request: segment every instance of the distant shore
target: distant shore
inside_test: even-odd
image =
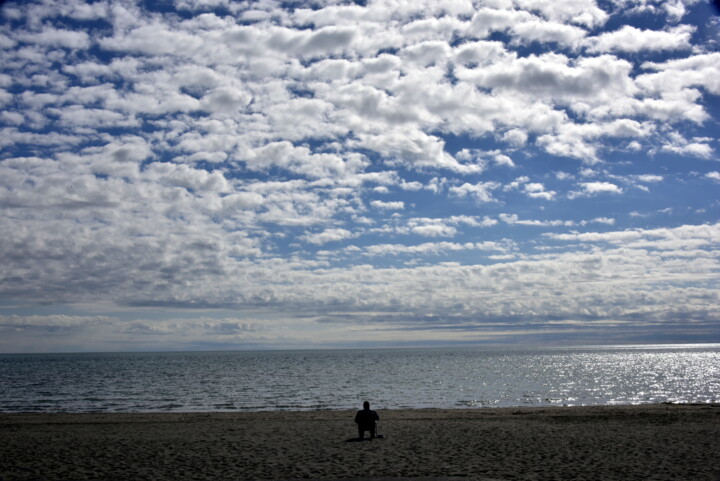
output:
[[[718,444],[720,437],[720,405],[657,405],[586,407],[493,408],[454,410],[425,409],[380,411],[379,431],[385,439],[357,441],[352,411],[208,413],[52,414],[0,414],[0,480],[48,479],[145,479],[168,480],[203,479],[254,479],[445,478],[460,477],[479,480],[526,479],[622,480],[629,479],[676,480],[720,480]]]

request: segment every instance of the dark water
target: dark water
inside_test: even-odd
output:
[[[720,345],[690,345],[498,350],[461,348],[453,349],[339,350],[292,351],[47,354],[0,355],[0,412],[73,412],[228,411],[354,409],[366,398],[380,409],[437,407],[442,408],[564,405],[602,405],[668,402],[687,403],[720,403]]]

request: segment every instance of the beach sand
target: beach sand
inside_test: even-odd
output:
[[[150,479],[161,480],[226,479],[230,480],[322,478],[326,479],[371,478],[378,480],[386,478],[508,480],[720,480],[720,405],[646,405],[611,407],[492,408],[465,410],[378,410],[381,417],[379,430],[386,438],[357,442],[352,411],[221,413],[88,414],[0,414],[0,480],[26,479]]]

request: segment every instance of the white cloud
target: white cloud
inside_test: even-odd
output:
[[[216,113],[221,112],[227,112],[231,113],[247,106],[251,99],[249,95],[238,88],[220,87],[209,92],[201,99],[200,104],[201,108],[210,112]]]
[[[662,146],[662,151],[671,152],[677,154],[694,156],[704,158],[709,158],[713,155],[714,151],[712,147],[706,143],[700,142],[681,141],[676,143],[670,143]]]
[[[484,169],[484,162],[475,160],[465,163],[459,162],[445,151],[445,142],[437,138],[418,131],[391,130],[381,134],[363,134],[359,136],[359,141],[351,143],[353,147],[368,148],[380,153],[387,158],[387,162],[391,165],[401,164],[407,167],[420,170],[427,169],[440,169],[453,171],[459,173],[478,173]]]
[[[564,241],[597,242],[604,242],[642,248],[655,244],[656,248],[673,251],[680,249],[689,242],[695,245],[711,245],[720,225],[703,225],[695,226],[687,225],[671,229],[666,228],[650,229],[637,229],[599,233],[595,232],[563,234],[545,234],[551,238]]]
[[[507,168],[512,168],[516,167],[516,165],[510,157],[506,155],[502,154],[496,154],[493,159],[496,164],[502,166],[509,167]]]
[[[485,38],[494,32],[510,31],[519,41],[528,42],[538,41],[543,42],[555,42],[562,45],[573,46],[577,45],[585,35],[585,31],[580,28],[558,22],[545,20],[526,11],[505,9],[498,9],[483,7],[476,12],[468,28],[469,33],[480,38]]]
[[[404,63],[410,63],[425,67],[431,66],[439,64],[444,64],[450,52],[450,48],[445,41],[429,41],[404,48],[399,54]]]
[[[465,183],[459,186],[454,186],[449,188],[450,193],[459,197],[467,197],[469,196],[474,198],[479,202],[492,202],[495,200],[493,197],[491,192],[499,188],[501,184],[494,182],[486,182],[474,184]]]
[[[636,83],[650,92],[678,92],[688,87],[701,87],[716,95],[720,94],[720,53],[714,52],[712,53],[693,55],[686,58],[668,60],[664,62],[645,62],[641,66],[648,70],[654,70],[657,72],[637,76]]]
[[[573,48],[579,45],[586,36],[586,30],[573,26],[555,22],[550,22],[534,19],[526,22],[522,22],[512,26],[513,33],[526,42],[556,43],[560,45],[568,46]]]
[[[504,223],[512,225],[539,226],[537,227],[548,226],[571,226],[575,223],[573,221],[551,220],[532,220],[520,219],[517,214],[503,214],[505,213],[499,215],[500,220]]]
[[[16,304],[99,302],[113,308],[157,306],[253,309],[291,330],[330,309],[429,314],[463,312],[484,317],[550,316],[587,312],[623,316],[645,309],[653,316],[695,302],[703,312],[716,312],[715,305],[687,294],[688,285],[704,294],[716,262],[710,242],[699,229],[670,249],[671,239],[693,229],[669,229],[667,236],[631,229],[649,217],[635,217],[618,195],[628,192],[660,223],[665,208],[695,216],[689,223],[707,222],[710,209],[683,195],[691,185],[712,188],[719,175],[702,167],[715,153],[713,96],[720,92],[719,56],[703,38],[711,30],[672,23],[703,12],[700,3],[614,0],[605,12],[594,0],[376,1],[361,6],[322,2],[290,9],[276,2],[178,1],[161,9],[123,1],[70,1],[4,5],[0,33],[4,73],[0,74],[0,230],[0,279],[0,298]],[[135,336],[186,334],[225,336],[254,332],[253,322],[227,318],[184,324],[176,319],[155,323],[139,315],[129,328]],[[76,318],[4,317],[6,323],[105,330],[118,323],[81,314]],[[576,246],[608,232],[587,233],[591,225],[637,243],[632,246]],[[592,197],[592,213],[569,213],[561,200]],[[654,15],[651,28],[635,28],[640,10]],[[283,324],[281,311],[308,315],[302,322]],[[660,196],[659,183],[677,190],[679,201]],[[661,298],[656,279],[667,283],[667,298]],[[659,170],[671,156],[673,176]],[[356,237],[374,244],[347,246]],[[629,25],[607,33],[605,25]]]
[[[454,227],[441,224],[442,223],[432,224],[416,225],[411,227],[411,231],[416,234],[425,237],[452,237],[456,235],[457,231]]]
[[[660,175],[652,174],[642,174],[644,175],[640,175],[636,176],[636,179],[641,182],[649,183],[653,183],[660,182],[664,180],[664,177]]]
[[[302,56],[324,56],[333,53],[339,52],[349,47],[355,37],[356,31],[350,27],[337,27],[331,26],[322,28],[306,36],[297,43],[297,38],[293,39],[291,44],[282,44],[283,47],[287,47],[298,52]]]
[[[181,187],[200,192],[210,192],[225,193],[231,191],[231,187],[227,180],[222,173],[216,171],[211,173],[203,169],[197,169],[184,165],[179,165],[168,163],[159,163],[157,162],[150,165],[146,170],[147,179],[155,179],[158,183],[163,184]]]
[[[459,225],[464,224],[475,227],[490,227],[496,225],[497,221],[487,216],[485,216],[481,219],[477,216],[457,215],[459,216],[452,216],[446,219],[446,221],[454,225]]]
[[[562,0],[551,2],[547,2],[543,0],[517,0],[515,3],[521,7],[531,10],[541,12],[544,17],[550,20],[558,22],[568,22],[589,27],[597,27],[603,25],[607,20],[609,16],[604,10],[598,7],[597,3],[593,0]]]
[[[554,191],[546,191],[545,187],[542,183],[534,182],[530,182],[530,178],[526,176],[522,176],[517,178],[503,187],[503,191],[521,190],[524,193],[531,198],[547,200],[553,200],[557,193]]]
[[[498,221],[488,216],[481,218],[477,216],[457,215],[448,217],[438,218],[419,217],[411,218],[404,222],[395,219],[392,225],[388,224],[380,228],[372,229],[372,232],[378,233],[378,232],[399,234],[404,235],[418,235],[424,237],[455,237],[461,230],[465,226],[476,228],[487,228],[496,225]]]
[[[236,192],[222,198],[222,202],[223,210],[231,212],[237,209],[243,210],[248,209],[255,209],[264,204],[264,197],[258,193],[252,192]]]
[[[63,13],[71,18],[78,20],[91,20],[104,18],[108,13],[108,4],[102,2],[88,3],[78,0],[73,0],[65,2],[59,6]]]
[[[106,37],[99,40],[100,45],[105,49],[119,51],[138,53],[148,55],[174,55],[182,57],[193,57],[202,48],[203,42],[202,38],[186,31],[172,29],[170,25],[156,21],[134,28],[128,32],[118,33],[112,37]]]
[[[467,67],[474,65],[491,65],[509,54],[502,42],[494,41],[476,41],[464,43],[455,48],[453,60],[458,64]]]
[[[586,163],[593,164],[599,162],[598,146],[603,145],[597,141],[603,137],[612,138],[640,138],[648,136],[652,133],[654,126],[649,123],[641,123],[628,119],[618,119],[608,123],[566,124],[562,126],[556,134],[547,134],[538,138],[538,145],[542,146],[546,151],[555,155],[579,158]]]
[[[636,52],[643,50],[661,51],[666,50],[686,50],[691,48],[690,38],[697,28],[687,25],[682,25],[672,28],[667,31],[641,30],[630,25],[626,25],[618,30],[604,33],[586,40],[589,52]]]
[[[371,206],[376,209],[383,210],[401,210],[405,208],[404,201],[392,201],[388,202],[376,200],[370,202]]]
[[[568,193],[568,198],[572,199],[580,197],[588,197],[603,194],[623,194],[623,189],[614,184],[607,182],[587,182],[578,184],[582,190]]]
[[[546,191],[544,185],[540,183],[527,183],[523,188],[524,192],[531,198],[547,200],[553,200],[557,193],[554,191]]]
[[[353,234],[348,230],[340,228],[331,228],[318,233],[312,233],[306,234],[303,238],[306,242],[318,245],[326,244],[326,243],[339,241],[353,237]]]
[[[519,129],[512,129],[503,134],[503,139],[507,142],[516,147],[520,147],[526,144],[528,137],[527,133]]]
[[[611,183],[605,182],[590,182],[586,183],[582,183],[583,190],[589,194],[604,193],[622,193],[622,189],[615,185]]]
[[[614,218],[600,217],[598,218],[593,219],[589,222],[594,223],[596,223],[608,225],[614,225],[616,221]]]
[[[506,243],[489,242],[475,243],[430,242],[416,245],[388,244],[379,244],[369,246],[363,249],[364,255],[369,256],[379,256],[411,254],[417,255],[424,254],[433,254],[437,255],[457,251],[473,250],[505,252],[508,248]]]
[[[50,28],[46,28],[40,32],[26,33],[22,33],[16,38],[29,43],[35,43],[51,47],[55,47],[75,49],[85,49],[90,47],[90,38],[87,33],[75,31]]]
[[[568,56],[552,53],[540,55],[533,55],[523,58],[508,57],[484,69],[467,73],[465,77],[481,86],[495,89],[499,91],[512,90],[519,95],[531,95],[542,98],[550,98],[559,100],[572,99],[590,99],[594,102],[602,102],[615,96],[631,95],[637,90],[629,76],[632,65],[625,60],[606,55],[572,60]]]

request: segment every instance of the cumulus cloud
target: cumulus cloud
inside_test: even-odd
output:
[[[588,50],[592,52],[610,52],[614,51],[635,52],[642,50],[652,50],[654,51],[691,49],[690,38],[696,29],[692,26],[682,25],[672,28],[667,31],[642,30],[626,24],[618,30],[611,32],[607,32],[587,40]]]
[[[619,194],[623,193],[623,189],[613,183],[607,182],[585,182],[579,184],[581,191],[572,191],[567,195],[571,199],[579,197],[588,197],[603,194]]]
[[[529,197],[534,199],[553,200],[557,193],[554,191],[548,191],[542,183],[534,182],[530,182],[530,178],[526,176],[522,176],[517,178],[503,187],[503,191],[520,190],[523,192]]]
[[[319,245],[351,238],[353,235],[350,231],[340,228],[333,228],[331,229],[327,229],[321,232],[315,233],[310,233],[304,236],[304,240],[309,243]]]
[[[704,142],[692,141],[688,141],[684,139],[678,138],[673,141],[662,146],[663,151],[684,155],[695,156],[705,158],[710,158],[714,152],[714,149],[708,144]]]
[[[715,303],[687,294],[693,288],[704,294],[716,259],[702,229],[714,232],[709,207],[697,203],[690,186],[714,187],[719,175],[706,165],[716,157],[714,96],[720,94],[720,58],[706,38],[711,26],[692,25],[685,19],[702,18],[708,5],[690,0],[682,2],[512,1],[323,2],[292,7],[275,2],[179,1],[165,5],[130,1],[38,1],[4,4],[0,21],[0,211],[0,298],[2,306],[51,306],[37,314],[1,307],[0,318],[4,331],[70,329],[144,337],[249,336],[260,331],[258,323],[276,321],[290,339],[310,339],[308,320],[342,308],[371,313],[403,310],[419,318],[461,311],[478,317],[569,316],[591,309],[599,316],[626,316],[647,308],[651,318],[676,303],[715,313]],[[236,309],[239,317],[150,320],[141,312],[121,330],[118,319],[56,307],[84,303],[140,310],[150,307]],[[624,208],[623,199],[637,196],[647,212],[694,212],[697,229],[668,227],[676,235],[692,232],[680,249],[670,249],[671,238],[641,229],[649,218]],[[639,257],[610,242],[589,253],[589,237],[608,235],[638,240]],[[642,307],[658,297],[654,279],[669,279],[669,295],[653,308]],[[691,273],[682,279],[677,268],[691,256]],[[264,313],[262,322],[240,316],[245,310]],[[609,280],[626,280],[632,291],[627,294]],[[579,204],[593,205],[591,213],[571,210]],[[666,187],[685,200],[668,200]],[[592,291],[608,292],[601,301]]]
[[[393,201],[387,202],[378,200],[374,200],[370,203],[372,207],[381,210],[400,210],[405,209],[404,202],[400,201]]]
[[[641,182],[648,183],[653,183],[660,182],[664,180],[664,177],[660,175],[652,174],[644,174],[636,176],[636,179]]]
[[[408,222],[408,230],[413,233],[425,237],[454,237],[457,233],[457,228],[450,224],[456,223],[451,220],[420,218],[412,219]]]
[[[656,72],[639,75],[636,81],[638,85],[651,92],[668,92],[681,91],[688,87],[701,87],[714,94],[720,93],[720,80],[717,75],[720,68],[720,53],[714,52],[712,53],[703,53],[678,59],[673,59],[662,62],[644,62],[641,66],[646,69]]]
[[[472,185],[474,184],[465,183],[459,186],[454,186],[449,189],[451,193],[459,197],[471,197],[475,199],[479,202],[492,202],[495,200],[492,195],[492,191],[500,187],[500,184],[495,182],[485,182]]]
[[[390,255],[394,256],[408,254],[414,254],[418,255],[427,254],[433,254],[437,255],[450,252],[472,250],[505,252],[508,248],[506,243],[491,242],[473,243],[432,242],[415,245],[393,244],[378,244],[369,246],[362,249],[365,256],[386,256]]]
[[[546,226],[570,226],[574,225],[574,221],[551,220],[520,219],[517,214],[508,214],[504,213],[499,215],[500,220],[506,224],[515,225],[535,226],[539,227]]]
[[[84,32],[79,32],[67,30],[50,28],[47,28],[39,32],[29,33],[21,33],[17,38],[22,41],[28,43],[33,43],[55,47],[61,47],[73,49],[84,49],[90,47],[90,37]]]

